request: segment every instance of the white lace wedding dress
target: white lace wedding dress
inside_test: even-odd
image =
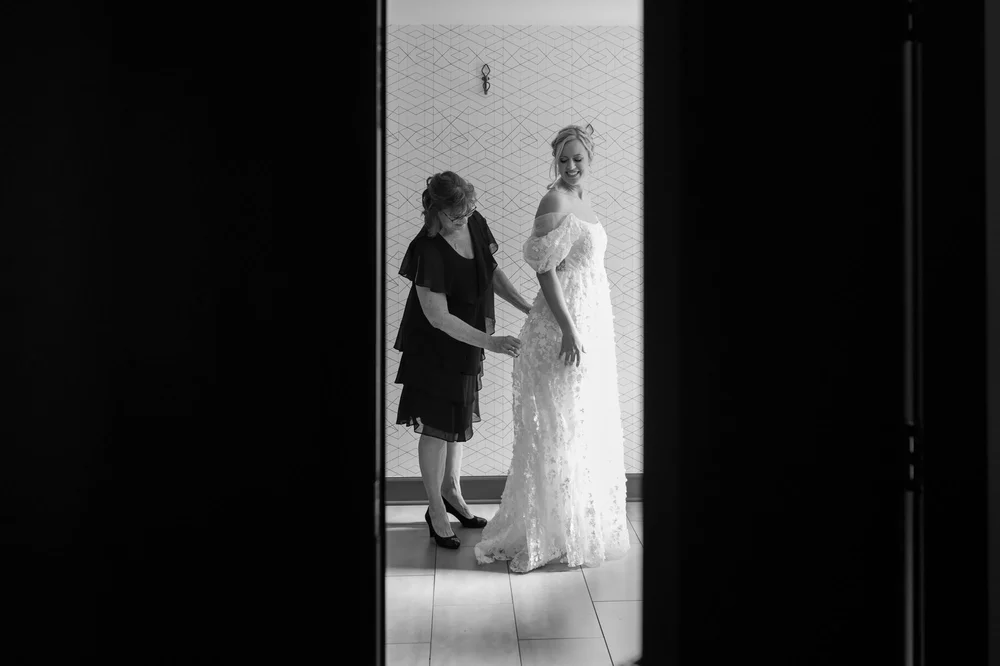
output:
[[[623,441],[618,390],[613,317],[609,285],[603,262],[608,238],[601,224],[589,224],[571,213],[551,213],[536,218],[534,232],[524,245],[524,259],[537,273],[555,269],[570,316],[576,324],[584,350],[579,367],[559,358],[562,332],[540,290],[519,336],[523,346],[513,368],[513,410],[514,440],[511,464],[499,510],[482,531],[482,539],[475,547],[476,558],[481,564],[509,559],[511,571],[527,572],[556,560],[572,566],[598,566],[602,561],[624,557],[630,546],[625,507],[625,478]]]

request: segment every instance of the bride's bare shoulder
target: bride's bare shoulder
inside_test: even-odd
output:
[[[570,212],[567,200],[557,190],[551,189],[543,196],[535,215],[533,230],[534,236],[543,236],[560,225],[566,214]]]

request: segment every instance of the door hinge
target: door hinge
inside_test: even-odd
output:
[[[923,490],[923,462],[922,439],[922,429],[914,423],[907,423],[904,427],[904,433],[906,472],[905,490],[918,492]]]
[[[920,18],[921,14],[921,6],[917,0],[905,0],[905,8],[904,13],[905,21],[904,40],[916,42],[921,40],[922,35],[920,31],[921,22]]]

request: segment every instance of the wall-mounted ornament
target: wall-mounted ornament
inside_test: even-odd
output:
[[[489,78],[490,70],[489,66],[484,64],[482,71],[483,76],[482,77],[484,94],[487,94],[490,87]]]

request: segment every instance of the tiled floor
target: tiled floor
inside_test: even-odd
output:
[[[386,583],[386,665],[393,666],[622,666],[630,664],[641,654],[642,570],[642,504],[630,501],[627,508],[632,546],[626,558],[589,568],[550,565],[526,574],[510,573],[506,561],[478,566],[473,552],[481,531],[463,528],[453,517],[452,527],[463,543],[459,550],[439,549],[430,537],[423,517],[427,506],[386,506],[387,554]],[[475,514],[490,520],[499,507],[495,504],[472,504]]]

